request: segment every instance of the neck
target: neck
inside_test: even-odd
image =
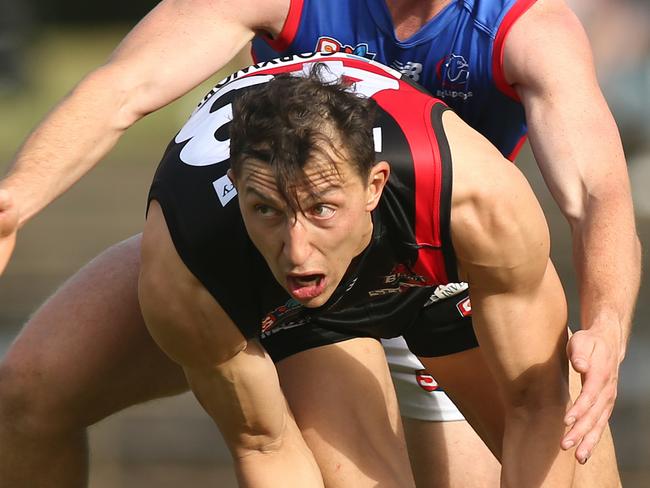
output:
[[[430,20],[453,0],[385,0],[391,16],[395,30],[396,37],[400,40],[406,39],[412,36]]]

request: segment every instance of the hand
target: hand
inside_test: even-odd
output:
[[[3,272],[9,260],[15,245],[16,233],[18,226],[18,212],[8,191],[0,189],[0,275]]]
[[[582,464],[586,463],[606,427],[614,406],[617,393],[618,374],[621,355],[620,326],[609,323],[607,334],[595,329],[580,330],[571,337],[567,346],[567,354],[574,370],[582,375],[582,388],[579,395],[565,415],[565,424],[571,427],[562,440],[561,445],[564,450],[576,446],[575,457]]]

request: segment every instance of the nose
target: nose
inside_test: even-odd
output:
[[[308,230],[300,217],[298,216],[292,219],[287,219],[284,235],[283,244],[283,254],[289,265],[293,268],[300,267],[306,263],[311,253],[311,245],[309,237]]]

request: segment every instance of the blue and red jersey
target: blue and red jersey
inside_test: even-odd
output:
[[[254,39],[252,53],[255,61],[266,61],[280,56],[318,51],[323,52],[340,51],[365,57],[387,65],[410,77],[452,108],[470,125],[485,136],[508,158],[514,159],[524,140],[527,130],[524,110],[515,91],[505,80],[502,66],[504,42],[511,27],[536,0],[455,0],[446,7],[408,39],[400,40],[396,37],[391,16],[384,0],[291,0],[289,12],[281,33],[274,40],[261,35]]]

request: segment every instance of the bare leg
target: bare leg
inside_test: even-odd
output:
[[[439,382],[498,458],[501,456],[501,440],[503,436],[503,404],[498,397],[496,384],[491,375],[479,348],[438,358],[420,358],[428,370]],[[586,465],[582,466],[576,463],[576,471],[573,487],[578,488],[591,488],[595,486],[602,488],[618,488],[620,484],[611,435],[608,428],[592,457]],[[578,391],[575,386],[579,384],[579,377],[574,372],[571,379],[572,391],[573,395]],[[453,444],[454,440],[446,439],[446,445]]]
[[[144,325],[137,301],[137,284],[140,236],[136,236],[111,248],[86,266],[57,291],[32,317],[6,355],[0,367],[0,485],[15,488],[62,487],[69,488],[84,487],[87,482],[87,464],[86,427],[111,414],[128,406],[155,398],[179,393],[188,389],[182,370],[165,356],[154,343]]]
[[[621,488],[621,483],[613,441],[610,428],[607,426],[599,442],[596,446],[592,455],[585,465],[576,464],[574,484],[574,488]],[[571,396],[575,401],[581,390],[581,376],[569,367],[570,377],[569,375]]]
[[[410,352],[403,337],[382,341],[397,394],[413,473],[418,487],[453,488],[457,487],[472,488],[487,488],[500,486],[501,465],[452,402],[442,390],[433,388],[437,385],[435,380],[423,375],[424,365]],[[451,300],[431,307],[430,311],[438,307],[455,306],[455,301]]]
[[[472,428],[467,421],[426,421],[403,417],[403,421],[409,450],[409,454],[417,486],[424,488],[428,487],[451,488],[455,487],[474,488],[495,488],[499,486],[501,465]]]
[[[278,363],[278,370],[282,386],[304,437],[316,458],[327,487],[355,488],[386,487],[405,488],[414,485],[406,450],[395,393],[380,342],[373,339],[359,338],[301,352]]]

